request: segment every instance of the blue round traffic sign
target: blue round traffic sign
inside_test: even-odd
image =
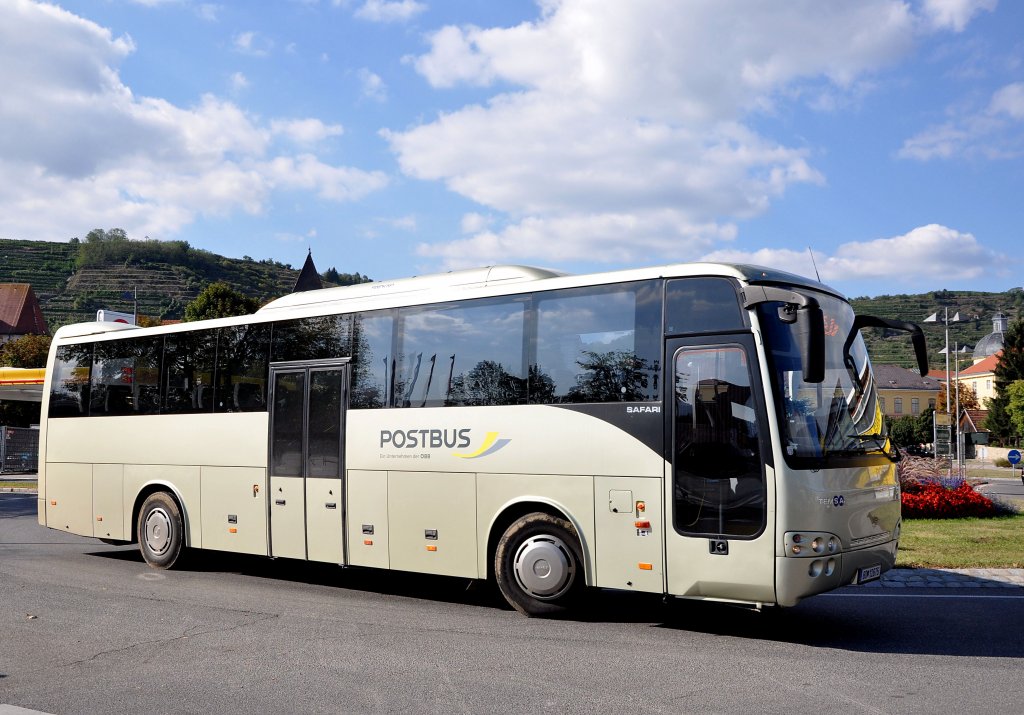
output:
[[[1011,449],[1008,453],[1007,457],[1009,462],[1014,465],[1015,465],[1021,462],[1021,458],[1022,456],[1020,451],[1016,449]]]

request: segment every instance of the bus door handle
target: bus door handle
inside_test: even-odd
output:
[[[282,499],[278,499],[274,501],[277,506],[285,506],[286,504],[286,500]]]
[[[329,502],[325,503],[325,508],[330,509],[336,509],[337,507],[337,503],[335,502]]]

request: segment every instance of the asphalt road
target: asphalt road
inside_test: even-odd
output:
[[[158,573],[145,565],[134,548],[119,548],[41,528],[35,522],[35,496],[2,494],[0,498],[0,714],[4,704],[50,713],[297,713],[302,712],[473,713],[823,713],[1020,712],[1024,696],[1024,589],[976,589],[970,593],[852,588],[810,599],[794,609],[756,613],[728,607],[598,591],[587,613],[572,621],[529,620],[502,606],[486,587],[467,587],[466,581],[215,554],[199,555],[187,569]]]
[[[1024,501],[1024,483],[1018,476],[1017,478],[997,479],[991,479],[988,482],[977,487],[978,491],[991,497],[995,496],[1007,501],[1015,502],[1019,504]]]

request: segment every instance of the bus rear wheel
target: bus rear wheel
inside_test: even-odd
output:
[[[516,610],[528,616],[554,616],[564,613],[577,601],[585,582],[579,540],[572,525],[564,519],[542,513],[531,513],[520,518],[511,524],[499,540],[495,553],[494,570],[497,583],[503,596]]]
[[[156,492],[147,497],[140,510],[137,527],[139,545],[143,558],[151,567],[159,569],[169,569],[179,560],[183,546],[183,521],[180,509],[175,499],[165,492]]]

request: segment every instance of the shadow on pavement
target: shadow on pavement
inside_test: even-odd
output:
[[[842,599],[825,595],[811,598],[791,609],[766,608],[760,612],[736,606],[674,599],[665,603],[660,596],[603,590],[589,590],[580,608],[567,617],[570,621],[627,623],[734,638],[773,641],[869,653],[891,653],[1024,658],[1024,598],[1018,589],[984,594],[985,598],[1016,595],[1016,599],[1000,599],[998,617],[981,597],[972,601],[976,607],[965,607],[966,601],[953,594],[939,598],[901,598],[898,602],[849,592]],[[499,610],[511,610],[490,583],[457,578],[359,568],[343,568],[333,565],[214,552],[190,552],[184,570],[197,573],[231,573],[250,577],[308,584],[343,590],[433,601]],[[90,555],[104,558],[143,562],[135,547],[97,551]]]

